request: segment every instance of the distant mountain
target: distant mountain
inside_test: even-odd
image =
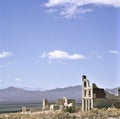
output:
[[[118,95],[118,88],[115,88],[111,89],[105,89],[107,92],[116,96]],[[120,87],[119,86],[119,88],[120,88]]]
[[[26,100],[31,101],[34,99],[35,96],[35,100],[39,99],[40,95],[41,95],[41,91],[29,91],[19,88],[13,87],[9,87],[5,89],[0,89],[0,101],[9,101],[7,102],[11,101],[9,102],[14,101],[28,101]]]
[[[12,93],[16,92],[21,93],[27,91],[25,90],[20,88],[12,87],[7,87],[9,88],[1,89],[0,92],[5,93],[9,93],[7,92]]]
[[[72,98],[76,100],[76,102],[81,102],[82,97],[81,92],[82,94],[82,86],[78,85],[79,86],[72,86],[64,88],[58,88],[50,90],[42,91],[37,90],[35,91],[31,91],[19,88],[14,87],[10,87],[5,89],[0,89],[0,102],[21,102],[19,101],[26,102],[30,101],[33,102],[37,101],[41,102],[44,99],[48,99],[50,101],[55,101],[59,98],[67,97],[68,98]],[[110,93],[111,94],[112,94],[116,95],[117,93],[117,88],[113,88],[115,89],[106,89],[106,91]]]
[[[80,85],[76,86],[72,86],[64,88],[58,88],[51,90],[45,91],[43,92],[44,94],[47,98],[47,99],[51,99],[52,96],[52,99],[56,99],[65,97],[70,98],[74,98],[75,100],[80,102],[82,97],[81,93],[82,91],[82,86],[78,86]]]
[[[39,102],[43,100],[44,99],[48,99],[50,101],[54,101],[58,99],[59,98],[67,97],[68,98],[73,98],[80,102],[81,100],[81,93],[82,87],[80,86],[69,86],[71,87],[63,88],[58,88],[50,90],[42,91],[30,91],[23,89],[14,87],[10,87],[5,89],[0,89],[0,101],[10,102],[17,101],[17,102],[22,101],[30,101],[34,102],[35,101],[39,101]]]

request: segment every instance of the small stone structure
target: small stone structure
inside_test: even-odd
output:
[[[62,105],[52,104],[50,106],[50,111],[60,110],[63,110],[63,108],[61,109],[60,106]]]
[[[27,109],[24,105],[22,108],[22,114],[26,113],[27,111]]]
[[[104,89],[99,88],[95,85],[97,84],[94,84],[94,83],[90,85],[89,79],[88,81],[85,75],[83,75],[82,78],[82,111],[86,111],[90,110],[94,108],[94,100],[98,98],[105,98],[105,93]]]
[[[75,100],[73,99],[67,99],[66,97],[62,98],[64,99],[64,104],[65,108],[67,108],[74,107],[75,103]]]
[[[63,99],[59,99],[58,98],[57,103],[53,104],[48,103],[47,99],[43,99],[43,110],[48,110],[53,111],[58,110],[62,111],[62,110],[67,108],[74,107],[75,103],[75,100],[73,99],[68,99],[65,97],[61,98]]]
[[[47,99],[43,99],[43,103],[42,110],[44,110],[48,108],[48,103]]]

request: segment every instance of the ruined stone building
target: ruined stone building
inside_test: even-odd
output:
[[[49,105],[47,99],[43,99],[43,103],[42,110],[48,109],[49,107]]]
[[[65,97],[62,98],[57,100],[57,102],[53,104],[48,103],[47,99],[43,99],[43,112],[44,110],[48,110],[53,111],[58,110],[62,111],[62,110],[67,108],[74,107],[75,103],[75,100],[73,99],[68,99]]]
[[[96,86],[96,84],[90,84],[89,79],[88,81],[85,75],[83,75],[82,78],[82,111],[86,111],[90,110],[94,108],[94,99],[99,98],[105,98],[105,93],[104,89],[101,89]]]
[[[118,96],[120,99],[120,88],[118,88]]]
[[[99,98],[105,98],[105,93],[104,89],[100,88],[97,87],[95,83],[92,84],[93,86],[92,85],[93,89],[93,97],[94,99]]]
[[[93,109],[93,89],[92,84],[91,86],[89,80],[87,80],[85,75],[83,75],[82,78],[82,111],[87,111],[91,109]]]
[[[22,108],[22,114],[25,114],[27,111],[27,109],[24,105]]]

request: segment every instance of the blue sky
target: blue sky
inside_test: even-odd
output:
[[[88,79],[92,83],[96,83],[99,87],[108,88],[112,88],[120,86],[120,21],[120,0],[65,0],[1,0],[0,3],[0,88],[5,88],[11,86],[35,89],[39,88],[46,89],[60,88],[64,87],[77,85],[81,85],[81,78],[83,74],[86,74]]]

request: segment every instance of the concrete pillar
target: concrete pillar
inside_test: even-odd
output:
[[[93,109],[93,97],[91,100],[91,109]]]
[[[86,111],[84,109],[84,99],[82,99],[82,111]]]
[[[85,99],[85,110],[86,112],[88,107],[87,100],[88,99]]]
[[[45,108],[48,104],[48,103],[47,99],[43,99],[43,105],[42,109],[45,110]]]

